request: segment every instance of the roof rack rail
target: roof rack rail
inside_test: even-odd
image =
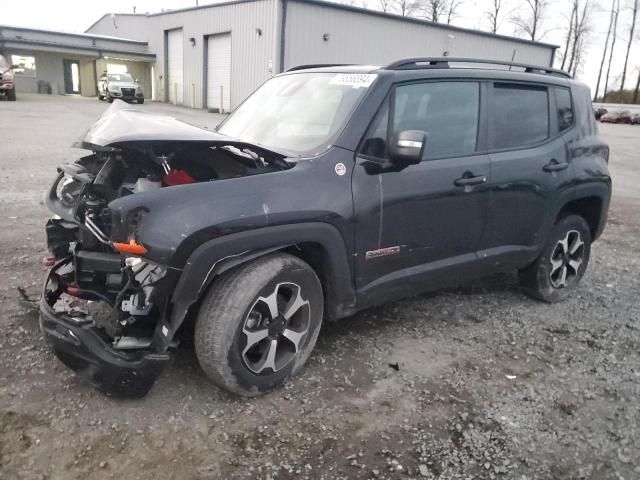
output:
[[[343,66],[347,66],[351,64],[307,64],[305,65],[300,65],[289,68],[286,72],[290,72],[300,70],[306,69],[321,68],[332,67]]]
[[[569,74],[561,70],[548,67],[525,64],[506,61],[482,59],[447,57],[418,57],[399,60],[388,65],[384,68],[388,70],[401,70],[424,69],[450,68],[450,63],[464,63],[490,65],[497,65],[521,68],[527,73],[541,73],[562,76],[568,78],[572,78]]]

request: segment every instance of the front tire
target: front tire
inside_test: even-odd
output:
[[[558,221],[551,231],[547,243],[540,256],[530,265],[519,271],[520,282],[525,293],[534,298],[550,303],[554,303],[566,299],[577,287],[586,270],[590,258],[591,242],[591,233],[587,223],[581,216],[571,215],[565,217]]]
[[[304,365],[315,344],[320,330],[323,314],[323,295],[320,281],[311,267],[300,259],[289,254],[279,253],[263,257],[225,273],[212,284],[203,301],[196,320],[195,333],[195,351],[202,369],[215,384],[230,392],[244,396],[257,396],[268,392],[282,385]]]
[[[16,96],[15,86],[13,89],[7,91],[7,97],[8,101],[16,101],[17,97]]]

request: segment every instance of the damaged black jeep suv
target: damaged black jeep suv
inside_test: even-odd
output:
[[[79,146],[92,153],[60,168],[46,201],[55,214],[46,225],[50,267],[41,302],[41,327],[59,359],[99,388],[114,395],[141,396],[149,390],[181,336],[193,335],[197,358],[208,377],[222,388],[245,396],[258,395],[281,385],[301,368],[311,353],[323,321],[341,318],[368,307],[500,271],[518,270],[525,293],[549,303],[562,300],[575,290],[588,265],[591,244],[604,231],[611,192],[607,146],[598,139],[588,88],[556,70],[543,67],[449,58],[404,59],[382,68],[358,66],[309,66],[293,69],[266,82],[213,132],[115,102],[90,129]]]

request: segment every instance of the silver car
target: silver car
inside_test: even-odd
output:
[[[129,73],[108,73],[104,72],[101,76],[97,85],[98,89],[98,100],[106,99],[110,104],[115,99],[121,99],[127,101],[135,101],[140,104],[144,103],[144,95],[142,87],[139,84],[138,80],[133,78]]]

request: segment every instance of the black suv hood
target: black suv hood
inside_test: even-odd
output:
[[[116,100],[91,127],[80,142],[74,145],[78,147],[93,150],[113,150],[115,145],[128,142],[153,141],[196,141],[233,143],[242,144],[243,142],[178,120],[169,116],[155,114],[134,107],[120,100]]]

